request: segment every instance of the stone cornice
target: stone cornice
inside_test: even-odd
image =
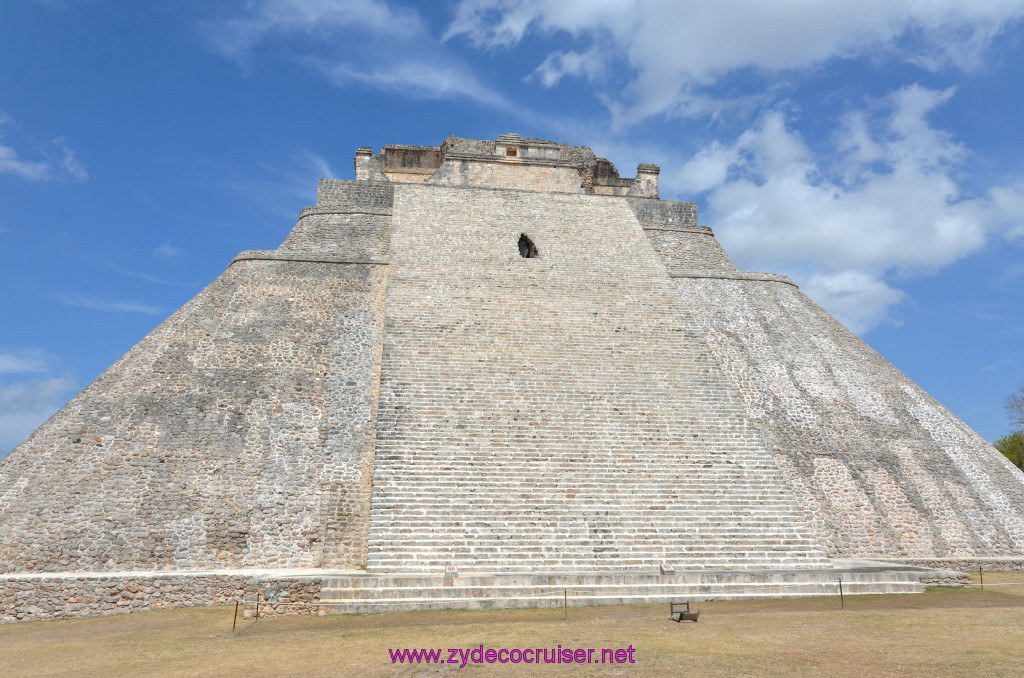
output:
[[[669,278],[713,279],[717,279],[751,281],[774,282],[790,285],[799,289],[799,286],[790,278],[784,275],[771,273],[738,271],[732,272],[716,272],[694,271],[683,271],[669,274]]]
[[[233,258],[230,265],[240,261],[262,260],[307,263],[346,264],[379,265],[389,265],[389,261],[343,259],[339,257],[329,257],[297,254],[293,255],[278,252],[274,250],[247,250],[240,253]]]

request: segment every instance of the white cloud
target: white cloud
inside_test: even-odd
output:
[[[979,368],[981,372],[991,372],[997,370],[1004,370],[1014,365],[1017,361],[1016,359],[1006,358]]]
[[[595,47],[583,53],[575,51],[557,52],[549,54],[533,73],[531,77],[536,76],[544,86],[549,88],[555,86],[564,76],[583,76],[592,81],[602,76],[606,71],[606,64]]]
[[[467,98],[490,107],[514,108],[498,91],[480,82],[471,69],[430,35],[429,27],[415,9],[393,6],[378,0],[258,0],[237,15],[205,24],[205,33],[214,50],[240,64],[248,65],[258,46],[283,49],[288,58],[298,60],[323,74],[332,83],[341,86],[357,83],[368,88],[392,92],[411,99],[448,99]]]
[[[56,375],[51,372],[58,363],[58,357],[38,349],[8,349],[0,354],[0,448],[9,451],[55,412],[78,387],[76,382],[70,374]],[[34,378],[21,381],[5,381],[3,376],[30,372]]]
[[[991,236],[1017,234],[1024,211],[1024,193],[1011,186],[999,186],[980,196],[963,196],[957,176],[969,153],[947,132],[933,128],[926,119],[930,112],[953,97],[953,90],[937,91],[914,85],[890,94],[881,119],[858,113],[848,115],[834,135],[834,152],[816,154],[791,127],[784,113],[773,111],[731,143],[713,142],[681,166],[663,172],[664,189],[688,195],[703,193],[718,236],[734,260],[743,268],[789,272],[800,282],[807,293],[858,332],[865,332],[885,320],[890,309],[906,299],[887,279],[930,273],[984,246]]]
[[[152,283],[164,286],[194,289],[197,285],[194,283],[190,283],[171,281],[151,275],[150,274],[112,266],[110,269],[119,274],[124,275],[143,280]]]
[[[13,148],[0,143],[0,173],[13,173],[27,179],[38,180],[46,178],[50,170],[47,163],[39,161],[27,161],[19,159],[18,154]],[[0,129],[11,122],[10,118],[0,109]]]
[[[89,178],[89,172],[77,157],[77,153],[67,145],[63,138],[56,138],[51,143],[51,150],[47,153],[52,165],[58,173],[68,178],[78,181],[83,181]]]
[[[0,173],[13,173],[27,179],[36,180],[46,179],[50,169],[47,163],[39,161],[24,161],[19,159],[16,152],[13,148],[0,144]]]
[[[337,175],[330,165],[328,160],[323,156],[307,149],[303,149],[296,154],[297,159],[306,166],[311,168],[318,178],[337,178]]]
[[[20,382],[14,382],[0,388],[0,412],[5,414],[13,412],[36,411],[50,408],[57,397],[76,386],[74,380],[67,376]]]
[[[242,59],[259,43],[278,35],[301,35],[308,39],[326,39],[341,29],[376,34],[389,35],[396,41],[411,37],[425,30],[422,21],[414,10],[393,10],[384,2],[377,0],[258,0],[248,4],[248,10],[241,15],[205,24],[207,38],[215,49],[229,58]]]
[[[99,298],[76,294],[61,293],[55,296],[59,302],[66,305],[108,312],[128,312],[156,315],[164,312],[160,308],[146,304],[131,301],[113,300]]]
[[[184,254],[186,250],[172,245],[168,242],[165,243],[154,249],[154,253],[163,257],[172,258]]]
[[[1015,186],[996,186],[989,191],[989,197],[994,218],[1000,219],[1006,228],[1006,236],[1012,239],[1024,238],[1024,184]]]
[[[802,290],[841,321],[854,332],[859,334],[868,331],[886,320],[891,308],[907,299],[905,293],[891,287],[881,279],[863,271],[849,270],[831,274],[813,274],[803,282]]]
[[[224,190],[229,191],[242,198],[257,211],[266,214],[272,214],[284,219],[294,221],[297,209],[313,204],[316,199],[316,187],[318,178],[342,178],[322,155],[305,149],[300,149],[292,153],[289,162],[262,163],[241,172],[235,167],[214,166],[208,181],[215,181]]]
[[[706,90],[742,68],[774,74],[818,67],[830,60],[865,56],[903,59],[933,70],[950,65],[971,70],[980,66],[981,56],[993,38],[1024,17],[1024,3],[1020,0],[993,0],[965,3],[960,0],[869,0],[826,2],[808,0],[774,3],[757,0],[736,0],[713,3],[680,3],[673,0],[461,0],[444,38],[463,37],[479,47],[496,48],[514,46],[530,33],[550,34],[567,33],[577,50],[553,52],[542,59],[537,71],[543,84],[554,83],[566,75],[588,75],[607,64],[622,61],[632,70],[632,80],[623,90],[606,96],[609,107],[618,119],[630,123],[655,114],[706,115],[723,106]],[[563,56],[583,52],[593,57],[585,70],[577,60]]]
[[[69,376],[61,376],[0,385],[0,448],[9,451],[59,409],[73,390],[77,389],[77,383]]]
[[[364,66],[346,62],[334,62],[316,59],[309,60],[335,84],[341,86],[354,82],[373,88],[392,92],[411,99],[442,99],[467,98],[491,107],[514,108],[504,97],[495,90],[482,84],[470,70],[457,63],[438,63],[426,58],[395,61],[378,65]]]
[[[46,160],[25,160],[20,158],[17,151],[13,147],[0,143],[0,173],[11,173],[30,180],[48,180],[60,178],[82,181],[88,178],[88,173],[83,164],[77,159],[76,152],[68,146],[63,138],[56,138],[41,152]],[[1,127],[11,123],[11,118],[0,109],[0,141],[3,137]]]
[[[37,349],[15,351],[11,353],[0,353],[0,373],[38,372],[45,371],[55,360],[54,356]]]

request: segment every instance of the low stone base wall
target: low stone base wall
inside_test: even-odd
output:
[[[1024,571],[1024,556],[1020,557],[987,557],[959,558],[955,557],[943,558],[924,558],[902,559],[898,561],[887,561],[942,570],[953,570],[961,572],[977,572],[979,568],[985,571]]]
[[[49,576],[0,575],[0,623],[95,616],[170,608],[204,606],[244,602],[246,617],[255,617],[259,598],[259,616],[318,614],[321,585],[320,577],[281,578],[271,576],[259,577],[243,574],[147,573],[89,574],[74,573],[66,576],[57,575]]]
[[[961,571],[945,569],[935,569],[921,575],[919,581],[926,586],[970,586],[970,576]]]
[[[319,603],[321,595],[322,580],[318,578],[306,578],[295,580],[267,580],[258,583],[260,594],[258,604],[255,592],[246,598],[245,617],[255,617],[258,609],[259,617],[286,615],[308,615],[320,613]]]

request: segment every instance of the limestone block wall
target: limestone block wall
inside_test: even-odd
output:
[[[675,287],[624,198],[403,184],[395,187],[392,245],[368,570],[437,571],[449,562],[464,571],[626,569],[672,561],[680,568],[821,565],[825,555],[747,416],[739,394],[718,369],[693,317],[675,301]],[[523,232],[538,246],[538,258],[522,259],[516,243]]]
[[[670,274],[679,274],[691,271],[716,272],[733,272],[738,270],[718,242],[710,228],[698,225],[696,204],[691,202],[664,201],[655,199],[629,198],[627,202],[653,248],[658,254]]]
[[[0,466],[0,572],[196,568],[251,566],[314,566],[333,563],[357,564],[364,560],[376,396],[376,375],[386,281],[386,268],[275,261],[237,262],[112,366],[6,457]]]
[[[793,286],[769,282],[677,278],[678,298],[702,319],[702,337],[744,399],[749,416],[763,432],[779,466],[802,504],[810,508],[818,532],[826,541],[830,555],[844,557],[941,558],[950,560],[1019,555],[1024,544],[1024,475],[993,448],[872,349]]]
[[[478,158],[466,159],[449,155],[435,173],[423,183],[427,185],[484,188],[498,188],[557,193],[582,193],[582,178],[574,168],[562,165],[528,161]]]
[[[696,203],[645,198],[627,198],[627,202],[637,221],[645,227],[656,226],[671,228],[698,227],[698,216]]]
[[[322,582],[320,577],[280,579],[239,573],[225,574],[148,574],[142,575],[55,576],[30,578],[0,575],[0,623],[66,618],[74,618],[182,607],[195,607],[243,602],[245,617],[255,617],[257,596],[261,602],[259,617],[318,614]]]
[[[677,274],[689,271],[718,272],[735,272],[737,269],[716,240],[709,227],[671,228],[655,226],[649,227],[645,226],[644,231],[654,250],[658,253],[670,274]]]
[[[390,212],[379,208],[377,212],[356,211],[331,205],[309,207],[301,212],[298,222],[276,252],[283,255],[304,255],[318,259],[333,257],[348,261],[387,264],[389,257],[389,234]]]
[[[658,176],[660,169],[657,165],[642,163],[637,167],[637,176],[631,184],[626,195],[642,198],[659,199],[659,187]]]
[[[389,183],[321,181],[320,205],[303,211],[297,225],[278,250],[243,252],[225,273],[139,343],[0,463],[0,572],[286,566],[358,565],[365,562],[387,268],[392,191]]]
[[[369,214],[390,213],[393,199],[393,190],[391,184],[385,180],[376,182],[328,179],[320,179],[318,183],[317,198],[317,206],[333,206],[344,212]]]

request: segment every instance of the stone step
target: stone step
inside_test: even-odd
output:
[[[551,586],[494,586],[480,587],[456,585],[431,587],[327,588],[322,590],[321,601],[337,601],[379,599],[400,600],[445,598],[449,600],[475,598],[482,592],[492,600],[565,596],[580,597],[601,597],[635,595],[640,588],[645,596],[658,596],[676,600],[689,597],[706,599],[709,589],[713,589],[715,598],[735,598],[750,591],[751,583],[729,582],[717,584],[685,584],[671,583],[635,585],[626,584],[612,585],[595,585],[571,584],[556,588]],[[833,593],[838,594],[838,580],[827,582],[793,582],[757,585],[759,597],[773,597],[782,593],[794,596],[809,596]],[[877,580],[869,582],[843,582],[843,594],[869,590],[873,592],[888,593],[899,587],[904,592],[922,592],[924,586],[902,580]]]
[[[489,488],[477,485],[463,487],[448,486],[432,483],[428,489],[417,486],[408,487],[401,485],[381,485],[379,491],[381,502],[403,500],[429,500],[438,498],[438,493],[443,492],[465,499],[479,500],[485,498],[503,498],[507,501],[509,491],[513,490],[519,496],[523,498],[536,496],[550,503],[565,502],[570,499],[577,498],[594,502],[620,501],[630,503],[688,503],[697,505],[717,501],[732,500],[739,504],[756,504],[768,501],[784,504],[786,497],[782,493],[769,494],[759,489],[747,491],[737,488],[732,492],[721,492],[713,490],[647,487],[637,493],[625,493],[615,488],[605,485],[592,488],[580,487],[536,488],[513,484],[506,487]]]
[[[439,527],[409,523],[378,527],[370,543],[413,538],[447,540],[462,538],[469,543],[497,535],[511,536],[518,543],[532,544],[543,543],[583,543],[598,537],[616,541],[637,542],[651,538],[666,539],[673,541],[727,539],[731,543],[746,541],[750,542],[793,543],[807,544],[813,542],[791,530],[763,528],[753,535],[748,531],[738,531],[734,528],[692,527],[674,529],[670,526],[651,527],[637,525],[635,530],[630,524],[616,524],[606,529],[591,525],[585,536],[573,537],[555,526],[545,527],[530,522],[516,526],[505,524],[484,527],[466,526]]]
[[[637,514],[655,511],[686,511],[695,514],[721,515],[730,508],[730,503],[724,496],[717,502],[714,497],[699,501],[673,502],[665,497],[645,503],[579,501],[575,502],[568,499],[549,498],[534,504],[526,503],[514,506],[510,505],[506,494],[504,498],[500,496],[466,498],[447,494],[448,503],[435,495],[426,500],[422,498],[393,499],[383,496],[372,509],[377,515],[384,515],[388,513],[422,511],[432,508],[439,509],[452,505],[463,511],[485,506],[489,510],[499,509],[510,515],[521,515],[555,509],[570,510],[580,515],[603,515],[633,512]],[[788,517],[800,512],[783,502],[776,503],[767,501],[752,503],[731,503],[733,510],[762,514],[775,514]],[[521,496],[521,500],[530,498]]]
[[[434,535],[433,540],[435,545],[445,544],[449,547],[461,546],[480,551],[487,549],[503,551],[547,546],[552,549],[565,549],[584,548],[588,544],[596,544],[595,548],[606,550],[614,548],[628,548],[632,550],[645,547],[649,549],[662,551],[670,547],[682,552],[692,551],[737,550],[777,547],[807,547],[815,543],[809,540],[753,538],[716,539],[712,536],[702,539],[696,536],[689,540],[677,539],[665,540],[660,543],[654,542],[650,539],[627,534],[615,535],[592,535],[574,540],[554,539],[547,540],[510,538],[506,543],[489,543],[496,536],[502,536],[500,532],[481,535],[468,535],[464,538],[443,539],[441,535]],[[413,549],[417,545],[424,549],[429,549],[431,545],[423,542],[430,539],[428,533],[418,534],[410,533],[388,538],[376,536],[370,541],[370,545],[406,546]]]
[[[500,528],[507,532],[545,526],[555,529],[568,529],[583,524],[596,528],[627,526],[631,529],[647,527],[650,531],[697,532],[709,530],[735,531],[741,533],[764,530],[769,533],[796,529],[789,515],[748,513],[712,514],[707,517],[664,511],[638,512],[628,515],[612,511],[602,511],[600,515],[576,510],[525,515],[518,513],[507,514],[495,511],[461,512],[461,520],[449,514],[410,509],[406,512],[394,512],[389,515],[375,515],[376,523],[381,529],[393,526],[419,527],[425,530],[438,529],[444,522],[446,527],[455,527],[461,522],[463,528],[474,527]],[[658,518],[654,524],[651,518]]]
[[[705,517],[722,519],[731,515],[754,515],[767,518],[789,519],[800,513],[794,510],[773,509],[769,506],[733,506],[731,511],[728,506],[705,505],[688,510],[686,506],[676,506],[661,504],[644,507],[601,504],[547,503],[526,508],[509,506],[507,501],[494,500],[471,502],[459,502],[453,498],[447,505],[471,514],[476,510],[486,509],[487,513],[505,516],[511,519],[519,518],[528,519],[534,515],[554,514],[558,516],[596,518],[648,518],[653,514],[661,517],[676,516],[698,520]],[[414,517],[418,515],[428,515],[427,511],[441,512],[446,505],[430,503],[397,502],[393,505],[382,504],[373,508],[371,515],[385,520],[390,516]],[[462,514],[447,512],[442,519],[451,520]]]
[[[543,529],[526,525],[485,528],[455,528],[444,530],[428,527],[417,527],[397,525],[379,528],[370,539],[370,543],[421,540],[425,539],[449,543],[456,540],[469,544],[477,544],[492,539],[499,538],[514,544],[530,545],[547,544],[570,545],[576,543],[587,543],[597,539],[604,541],[636,545],[649,540],[660,545],[677,544],[692,548],[694,544],[738,544],[749,543],[768,544],[791,543],[807,544],[816,543],[805,535],[786,531],[729,532],[724,529],[718,530],[711,526],[691,530],[672,529],[670,525],[654,527],[638,524],[633,531],[630,524],[604,526],[591,523],[588,527],[570,525],[561,529]]]
[[[825,567],[820,569],[680,572],[670,575],[630,572],[463,574],[451,579],[435,574],[362,575],[324,578],[321,596],[320,613],[358,612],[363,613],[423,609],[481,609],[527,607],[557,607],[567,603],[574,606],[593,605],[659,603],[682,600],[692,601],[837,595],[841,577],[844,595],[922,592],[921,573],[912,568],[853,572]]]
[[[522,569],[523,558],[463,560],[453,558],[445,561],[431,560],[418,561],[407,558],[391,560],[368,560],[367,571],[377,574],[404,572],[426,573],[437,572],[444,563],[451,562],[464,572],[516,572]],[[824,559],[810,558],[780,558],[773,560],[764,558],[748,559],[723,557],[703,561],[695,559],[674,561],[692,571],[715,571],[727,568],[737,571],[754,571],[768,568],[811,567],[821,566]],[[561,569],[567,571],[586,569],[601,569],[626,571],[650,567],[660,560],[656,558],[640,559],[611,559],[577,558],[560,560],[554,559],[538,560],[536,564],[540,569]]]
[[[922,574],[935,572],[927,568],[872,561],[869,567],[836,567],[837,561],[828,561],[827,567],[776,568],[748,571],[727,570],[723,569],[694,571],[681,569],[674,574],[661,574],[656,566],[619,571],[605,570],[552,571],[520,569],[516,571],[499,573],[495,572],[459,573],[448,584],[442,567],[429,574],[404,572],[387,574],[353,573],[323,575],[323,588],[409,587],[466,586],[472,587],[489,586],[550,586],[648,584],[717,584],[722,582],[783,583],[794,581],[836,582],[839,577],[845,582],[874,582],[881,576],[887,580],[911,582],[918,582]]]
[[[367,554],[369,564],[389,561],[401,563],[432,562],[442,563],[448,561],[468,564],[478,570],[483,569],[486,562],[532,562],[543,570],[543,564],[549,561],[566,562],[629,562],[655,565],[666,560],[683,564],[712,561],[723,562],[763,562],[767,564],[783,560],[818,559],[818,554],[803,550],[778,551],[725,549],[687,552],[668,550],[641,550],[633,552],[610,548],[605,550],[599,548],[526,552],[509,549],[505,551],[478,549],[455,549],[439,548],[434,550],[424,549],[416,551],[401,549],[388,548],[372,551]]]

